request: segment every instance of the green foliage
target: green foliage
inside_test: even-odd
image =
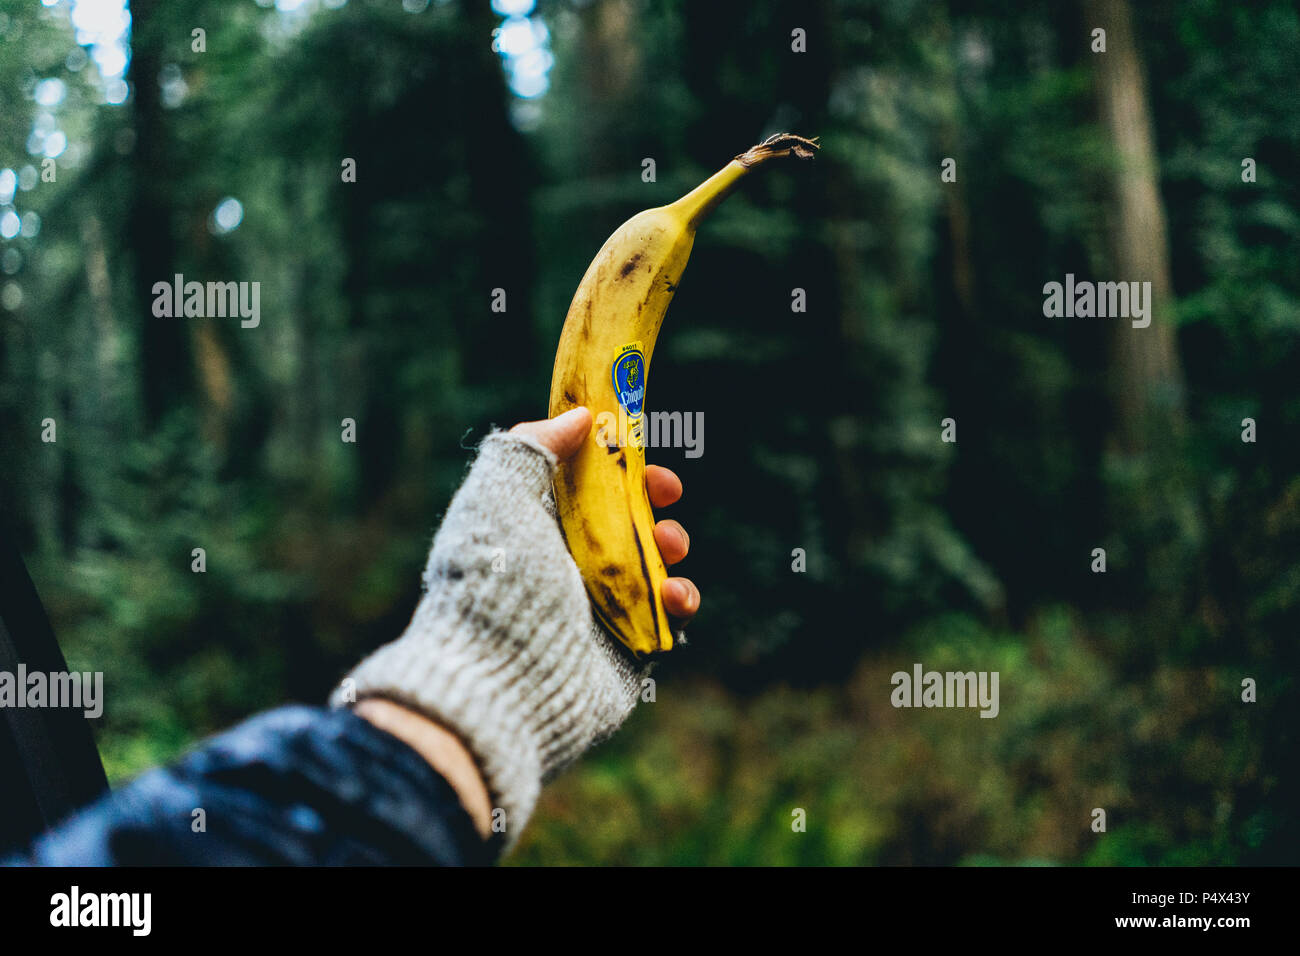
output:
[[[912,632],[888,655],[870,654],[842,686],[807,691],[780,685],[740,699],[710,681],[675,684],[640,709],[624,732],[550,787],[513,864],[674,865],[896,865],[989,864],[1220,865],[1260,860],[1259,819],[1250,806],[1262,768],[1256,721],[1242,719],[1233,670],[1161,667],[1150,683],[1118,681],[1098,642],[1067,608],[1047,608],[1025,635],[990,630],[968,616],[944,616]],[[910,670],[914,662],[939,671],[987,668],[1001,672],[1001,714],[986,720],[970,709],[894,709],[889,702],[891,673]],[[1093,807],[1107,810],[1107,833],[1092,832]],[[792,827],[796,808],[806,811],[806,832]]]

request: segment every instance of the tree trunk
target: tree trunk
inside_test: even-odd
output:
[[[1100,27],[1106,30],[1106,52],[1091,54],[1101,121],[1115,150],[1110,230],[1115,281],[1151,282],[1151,323],[1146,328],[1135,328],[1129,320],[1112,319],[1112,385],[1116,418],[1112,439],[1119,450],[1133,455],[1148,448],[1148,438],[1181,430],[1183,419],[1182,376],[1172,320],[1172,292],[1165,216],[1159,192],[1158,167],[1141,58],[1135,41],[1129,0],[1084,0],[1083,7],[1088,31]]]
[[[128,219],[128,239],[135,257],[133,304],[139,315],[140,378],[146,426],[155,426],[168,408],[190,389],[191,369],[183,318],[160,319],[152,316],[153,285],[160,281],[172,282],[176,248],[171,220],[173,171],[158,79],[166,36],[158,20],[161,10],[158,0],[138,0],[132,4],[132,58],[130,68],[133,128],[136,136],[132,166],[132,178]]]

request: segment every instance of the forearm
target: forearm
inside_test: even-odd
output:
[[[259,716],[209,741],[171,767],[150,772],[67,820],[7,864],[70,865],[337,865],[341,864],[482,865],[494,861],[500,843],[482,838],[455,789],[416,748],[352,711],[288,706]],[[433,737],[420,738],[445,766],[455,751]]]

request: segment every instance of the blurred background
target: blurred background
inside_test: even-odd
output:
[[[672,512],[692,533],[689,574],[705,595],[690,644],[657,671],[657,700],[547,792],[514,864],[1227,864],[1299,862],[1296,677],[1300,603],[1300,185],[1300,16],[1294,2],[971,2],[960,0],[0,0],[0,495],[73,668],[105,672],[106,707],[96,737],[117,784],[237,720],[286,700],[319,702],[352,661],[402,631],[417,600],[423,555],[475,442],[491,427],[544,416],[554,348],[571,294],[602,240],[632,212],[671,201],[764,135],[784,129],[823,140],[815,163],[780,163],[751,178],[704,226],[659,343],[648,408],[704,413],[704,456],[651,449],[650,459],[680,471],[687,495]],[[912,667],[1000,672],[1001,712],[893,709],[889,675]],[[1081,279],[1153,282],[1156,321],[1141,331],[1122,319],[1044,318],[1043,284]],[[152,287],[180,272],[188,280],[261,282],[261,320],[155,318]],[[1241,703],[1243,678],[1258,681],[1258,703]],[[206,549],[207,573],[191,573],[192,548]],[[1107,833],[1090,830],[1094,807],[1107,810]],[[356,420],[356,444],[340,441],[342,419]],[[791,312],[793,288],[806,290],[807,313]],[[1106,54],[1092,52],[1094,27],[1107,29]]]

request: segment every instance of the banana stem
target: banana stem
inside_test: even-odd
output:
[[[792,134],[781,133],[772,136],[736,157],[734,161],[748,168],[762,163],[770,159],[788,156],[792,154],[801,159],[811,159],[820,147],[817,137],[809,139]]]
[[[683,197],[670,205],[685,220],[687,228],[693,231],[703,219],[731,192],[742,177],[753,168],[769,160],[793,155],[801,159],[811,159],[819,147],[818,138],[807,139],[793,134],[776,134],[737,156],[723,168]]]

